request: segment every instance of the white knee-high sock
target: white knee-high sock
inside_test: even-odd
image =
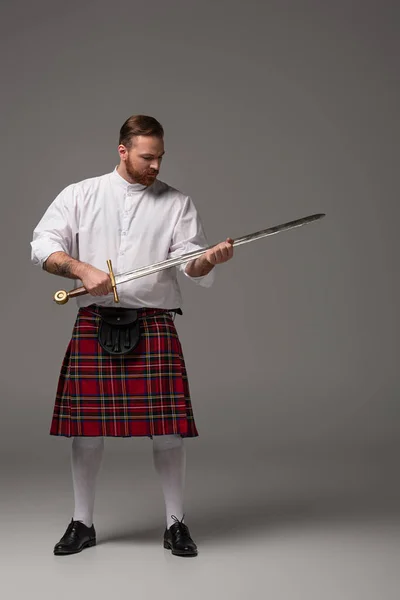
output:
[[[185,481],[186,461],[186,451],[183,438],[178,435],[163,435],[159,436],[153,436],[153,459],[155,468],[160,477],[164,497],[166,512],[166,519],[168,528],[176,522],[172,518],[172,514],[179,519],[183,519],[183,494]]]
[[[75,505],[73,519],[81,521],[89,527],[92,526],[95,495],[95,488],[97,475],[101,466],[104,448],[104,437],[83,437],[74,437],[72,444],[71,459],[71,463]]]

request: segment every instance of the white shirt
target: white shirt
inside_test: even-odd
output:
[[[208,246],[201,221],[192,199],[158,179],[150,187],[128,183],[115,168],[113,172],[68,185],[53,201],[34,230],[31,246],[31,258],[33,263],[41,266],[53,252],[62,251],[74,258],[108,272],[107,259],[111,259],[115,275],[204,248]],[[215,267],[205,276],[193,278],[184,273],[187,263],[174,267],[121,284],[117,288],[120,301],[119,306],[136,308],[141,307],[154,307],[172,309],[182,306],[182,297],[177,278],[177,267],[192,281],[204,287],[212,286],[215,276]],[[115,305],[113,294],[95,297],[88,294],[75,298],[79,307],[95,303],[101,305]],[[74,286],[78,288],[82,284],[75,280]]]

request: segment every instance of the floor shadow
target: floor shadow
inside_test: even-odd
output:
[[[238,498],[227,502],[223,507],[208,507],[199,511],[186,520],[195,541],[209,543],[233,540],[255,535],[272,533],[276,529],[280,530],[321,523],[343,523],[350,522],[400,519],[400,505],[399,498],[383,498],[378,494],[367,498],[363,496],[349,498],[343,495],[304,499],[294,497],[273,503],[267,498],[260,498],[240,502]],[[138,542],[142,543],[160,541],[164,531],[162,525],[145,524],[139,528],[131,526],[127,529],[117,525],[112,532],[109,528],[97,538],[99,544],[112,541],[125,542]]]

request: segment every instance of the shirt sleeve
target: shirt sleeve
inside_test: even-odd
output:
[[[174,258],[181,256],[190,252],[207,248],[208,244],[200,217],[191,198],[186,196],[186,198],[174,229],[168,258]],[[177,268],[182,271],[184,275],[196,283],[204,287],[210,287],[213,283],[215,279],[215,267],[206,275],[198,277],[192,277],[185,272],[185,269],[190,260],[177,266]]]
[[[36,265],[42,266],[50,255],[55,252],[60,251],[64,252],[71,256],[73,247],[73,240],[77,230],[76,215],[74,197],[74,186],[70,185],[61,192],[50,205],[34,230],[31,245],[31,261]]]

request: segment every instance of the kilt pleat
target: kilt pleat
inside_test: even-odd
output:
[[[183,437],[197,437],[198,433],[194,418],[186,368],[181,345],[172,315],[160,309],[139,309],[141,338],[137,347],[131,352],[122,356],[113,356],[105,352],[98,342],[97,336],[100,318],[94,305],[79,309],[70,340],[61,366],[50,430],[51,435],[71,437],[76,436],[100,436],[123,437],[179,434]]]

